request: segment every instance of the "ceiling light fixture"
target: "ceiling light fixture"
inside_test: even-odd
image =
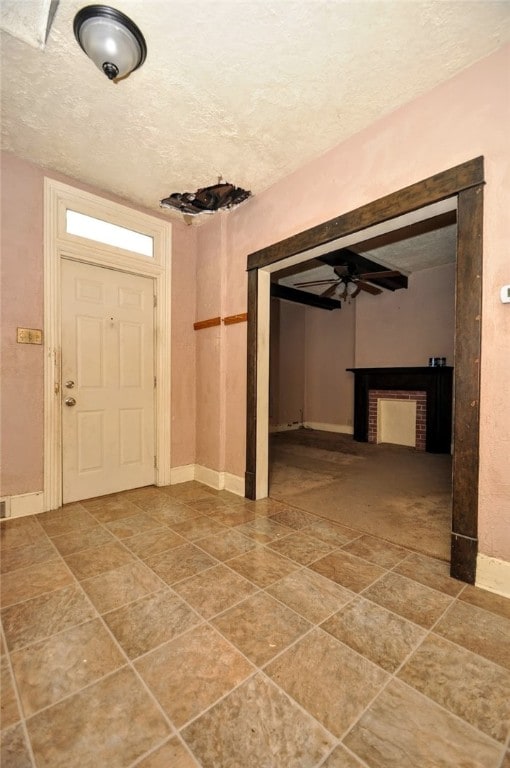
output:
[[[104,5],[91,5],[81,9],[75,16],[73,27],[76,39],[83,50],[100,70],[111,80],[117,80],[126,76],[141,66],[145,61],[147,49],[144,37],[135,23],[120,11]]]

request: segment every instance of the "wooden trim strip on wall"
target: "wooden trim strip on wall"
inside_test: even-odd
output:
[[[223,318],[223,322],[225,325],[229,325],[237,323],[246,322],[248,318],[248,314],[246,313],[241,313],[229,316]]]
[[[216,317],[201,321],[195,322],[193,326],[195,330],[199,330],[220,325],[222,321],[221,317]],[[223,323],[226,325],[230,325],[243,322],[247,322],[248,317],[248,313],[241,313],[233,315],[223,318]]]
[[[216,317],[205,320],[196,322],[193,324],[194,330],[200,330],[211,327],[221,325],[221,317]]]

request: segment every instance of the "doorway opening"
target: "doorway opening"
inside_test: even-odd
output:
[[[268,491],[268,460],[269,348],[268,339],[271,273],[328,253],[335,249],[350,247],[360,240],[360,233],[372,237],[453,210],[457,211],[457,254],[455,288],[455,351],[453,441],[452,504],[450,555],[451,575],[473,584],[475,579],[477,547],[478,491],[479,386],[483,200],[483,158],[478,158],[436,175],[248,256],[248,373],[246,494],[248,498],[264,498]]]
[[[282,284],[295,289],[291,299],[271,298],[270,381],[269,496],[364,534],[375,535],[397,545],[449,561],[451,522],[451,438],[456,236],[455,210],[412,226],[403,233],[398,229],[370,240],[370,251],[363,243],[335,253],[336,270],[342,275],[346,258],[371,259],[372,282],[342,300],[341,306],[312,306],[307,302],[345,292],[342,280],[337,288],[332,264],[324,265],[320,258],[298,265],[296,273],[291,268],[272,274],[272,292]],[[378,289],[377,281],[391,269],[404,285]],[[427,366],[431,356],[440,357],[441,366]]]

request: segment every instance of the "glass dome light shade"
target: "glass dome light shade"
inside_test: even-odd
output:
[[[74,33],[77,40],[83,50],[96,65],[103,72],[111,79],[117,79],[125,76],[142,65],[145,60],[147,51],[145,41],[142,34],[138,28],[127,16],[112,8],[100,5],[85,6],[74,18]]]

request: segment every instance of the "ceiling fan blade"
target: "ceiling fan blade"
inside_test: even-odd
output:
[[[362,279],[388,278],[402,276],[402,273],[396,270],[386,270],[384,271],[372,272],[362,273],[358,276]]]
[[[329,297],[333,296],[336,291],[338,283],[338,282],[329,287],[319,295],[323,296],[321,297]]]
[[[293,285],[298,286],[304,286],[323,285],[334,283],[336,284],[340,281],[336,279],[329,279],[325,280],[319,280],[303,282],[297,282]]]
[[[363,281],[358,280],[357,279],[356,284],[360,289],[375,295],[382,293],[382,289],[376,287],[368,283],[363,282]]]

